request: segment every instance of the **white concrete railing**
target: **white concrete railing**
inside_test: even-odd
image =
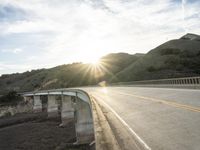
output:
[[[109,84],[112,86],[113,85],[163,85],[167,86],[168,85],[175,86],[179,86],[198,87],[196,88],[200,87],[200,76],[196,77],[192,77],[176,78],[165,79],[151,80],[136,81],[126,82],[121,82],[113,83]]]
[[[42,111],[42,101],[41,96],[48,96],[48,102],[47,107],[48,117],[58,117],[58,104],[56,101],[56,96],[60,96],[61,98],[61,119],[62,121],[61,126],[64,126],[69,122],[73,120],[74,122],[75,120],[76,141],[77,140],[75,144],[86,144],[90,143],[94,141],[94,129],[92,112],[91,103],[89,95],[85,92],[81,90],[71,89],[56,89],[54,90],[42,91],[30,92],[22,93],[23,96],[28,100],[33,100],[33,107],[34,111],[38,112]]]

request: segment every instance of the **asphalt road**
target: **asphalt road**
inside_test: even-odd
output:
[[[130,130],[134,131],[144,143],[148,145],[152,150],[200,150],[200,90],[184,89],[157,88],[130,87],[112,87],[102,88],[95,87],[91,88],[84,88],[84,90],[88,92],[96,98],[100,103],[104,103],[118,115],[124,123],[126,123]]]

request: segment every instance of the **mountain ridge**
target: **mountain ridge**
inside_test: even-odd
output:
[[[151,50],[143,57],[135,63],[129,65],[128,67],[121,71],[117,74],[117,78],[122,79],[122,81],[142,80],[166,78],[176,77],[191,76],[199,75],[200,71],[197,66],[200,65],[200,41],[196,40],[185,39],[179,38],[181,39],[176,39],[168,41],[162,44]],[[130,77],[129,77],[124,80],[123,80],[125,75],[125,74],[129,74]],[[110,80],[113,81],[117,81],[114,79]],[[194,35],[198,37],[200,35]],[[147,68],[147,71],[143,70]],[[157,72],[157,75],[153,74]],[[165,75],[161,75],[161,73],[163,74]]]

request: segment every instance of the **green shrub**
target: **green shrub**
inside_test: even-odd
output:
[[[11,91],[6,94],[0,97],[0,104],[7,105],[15,105],[19,102],[23,100],[23,96],[22,98],[16,91]]]
[[[170,49],[162,49],[164,50],[160,51],[161,55],[176,55],[181,53],[181,50],[177,49],[172,49],[168,48]]]
[[[157,70],[154,66],[151,66],[147,68],[148,72],[153,72]]]
[[[3,117],[7,117],[12,116],[12,113],[8,111],[6,112],[4,112]]]

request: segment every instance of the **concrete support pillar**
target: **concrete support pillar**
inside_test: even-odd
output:
[[[94,132],[93,121],[91,109],[89,105],[89,104],[82,100],[78,98],[76,100],[76,118],[77,120],[75,125],[76,131],[77,142],[75,143],[79,144],[90,143],[93,141],[94,141]]]
[[[33,102],[33,108],[34,112],[42,112],[42,102],[39,95],[34,95]]]
[[[183,84],[182,79],[180,79],[180,84]]]
[[[187,84],[190,84],[190,79],[187,79]]]
[[[200,84],[200,78],[196,78],[197,85],[198,84]]]
[[[181,80],[181,84],[184,84],[184,80],[182,78]]]
[[[62,122],[61,126],[65,126],[66,125],[70,122],[74,121],[74,107],[72,102],[72,98],[73,97],[69,96],[62,95],[62,99],[61,114],[61,118]]]
[[[48,95],[48,109],[47,107],[48,117],[52,118],[50,117],[58,117],[58,104],[56,98],[56,96],[54,95]]]

